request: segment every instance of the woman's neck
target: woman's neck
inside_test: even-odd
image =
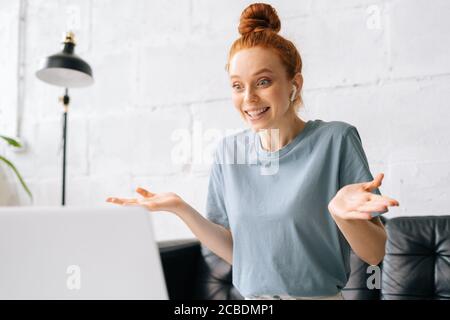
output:
[[[295,114],[290,117],[286,117],[284,121],[283,121],[277,125],[278,128],[263,129],[258,131],[261,141],[263,149],[269,152],[275,152],[279,150],[288,144],[303,130],[305,126],[305,122],[301,119]]]

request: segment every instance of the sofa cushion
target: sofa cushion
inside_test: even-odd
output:
[[[386,226],[388,237],[385,256],[382,267],[382,299],[450,299],[450,216],[419,216],[415,217],[401,217],[390,219]]]

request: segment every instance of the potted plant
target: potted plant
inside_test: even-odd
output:
[[[30,197],[31,198],[32,198],[32,194],[22,177],[14,165],[7,159],[1,155],[0,156],[0,162],[4,163],[11,168],[16,175],[24,189]],[[22,147],[20,143],[13,139],[12,138],[1,135],[0,134],[0,138],[7,142],[10,145],[14,147],[18,148]]]

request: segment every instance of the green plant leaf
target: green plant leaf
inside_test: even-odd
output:
[[[16,147],[21,147],[21,144],[15,140],[9,137],[5,137],[7,136],[0,135],[0,138],[4,139],[8,144],[13,146]]]
[[[18,171],[12,163],[8,160],[2,156],[0,156],[0,160],[6,163],[15,173],[23,187],[29,196],[32,198],[32,194],[25,182]]]

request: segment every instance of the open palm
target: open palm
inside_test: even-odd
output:
[[[361,183],[352,184],[345,186],[339,190],[334,198],[329,202],[328,209],[332,215],[341,219],[348,220],[356,219],[369,220],[373,218],[371,213],[375,212],[384,213],[388,211],[388,207],[393,206],[398,206],[399,204],[397,200],[381,195],[373,194],[372,191],[381,186],[382,180],[385,174],[379,173],[372,181]]]
[[[138,206],[142,206],[151,211],[164,211],[175,212],[179,208],[183,201],[177,194],[171,192],[167,192],[155,194],[145,189],[138,187],[135,192],[139,193],[143,198],[125,198],[109,197],[105,201],[117,204],[127,206],[127,205]]]

